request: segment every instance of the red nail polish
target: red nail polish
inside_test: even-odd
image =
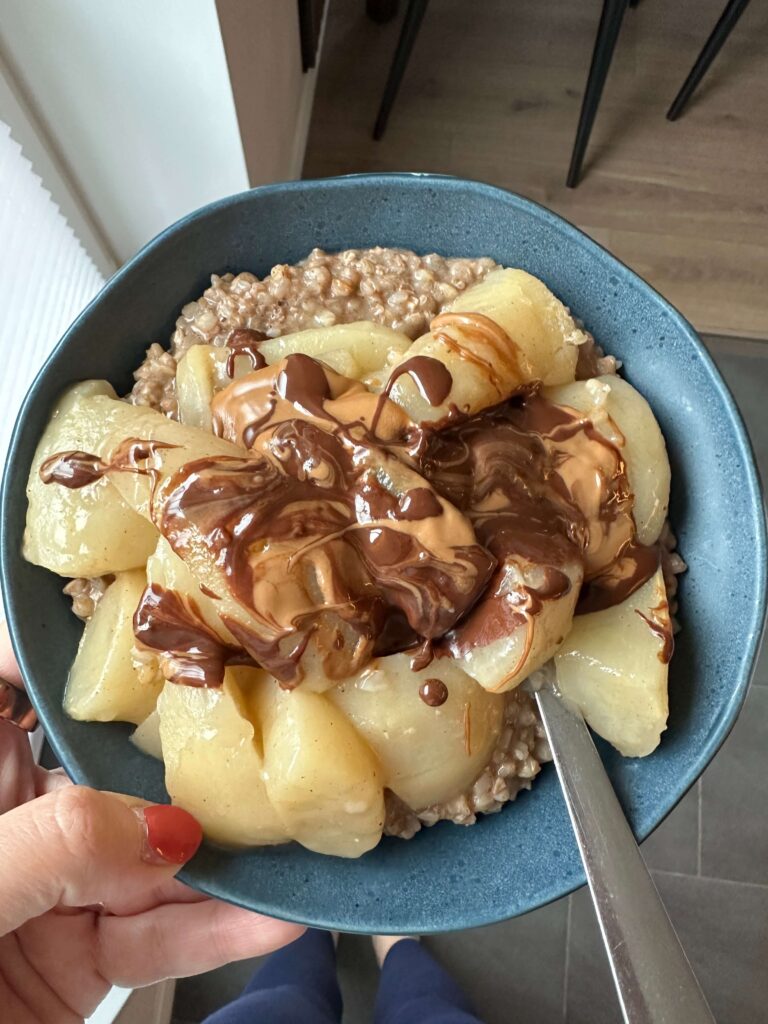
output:
[[[147,842],[152,859],[172,864],[181,865],[190,860],[198,850],[203,838],[201,826],[193,816],[181,808],[169,805],[154,805],[142,809],[143,817],[146,824],[146,834]]]

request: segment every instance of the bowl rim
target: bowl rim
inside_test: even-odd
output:
[[[47,710],[38,698],[36,685],[18,634],[17,625],[21,612],[16,603],[12,563],[19,553],[11,549],[7,521],[12,500],[9,468],[14,461],[27,416],[32,412],[49,369],[90,314],[145,257],[201,217],[250,201],[255,196],[284,193],[308,193],[366,184],[424,186],[458,185],[521,209],[561,232],[565,226],[578,242],[598,249],[619,269],[640,285],[655,304],[665,311],[699,356],[729,421],[731,432],[742,454],[747,476],[742,482],[747,491],[756,547],[754,554],[756,602],[742,662],[744,667],[737,685],[732,688],[718,718],[689,765],[693,772],[684,790],[671,801],[660,801],[661,813],[655,825],[635,833],[639,843],[658,828],[696,782],[727,739],[744,704],[755,667],[765,624],[768,601],[768,574],[766,512],[758,467],[743,417],[719,369],[691,323],[643,277],[566,218],[535,201],[514,192],[481,181],[445,174],[396,171],[348,174],[334,177],[298,180],[262,185],[212,201],[178,219],[153,237],[109,277],[97,294],[70,324],[36,374],[19,409],[9,443],[0,492],[0,588],[4,601],[11,644],[50,745],[64,766],[70,759],[59,745],[56,728],[51,729]],[[582,869],[573,883],[552,887],[520,914],[532,911],[576,890],[587,881]],[[218,888],[215,881],[205,882],[197,877],[193,868],[186,868],[178,875],[204,893],[238,902]],[[262,912],[317,927],[336,927],[333,922],[291,913],[289,918],[277,908],[267,907]],[[482,926],[510,918],[503,910],[475,916],[460,927]],[[84,778],[79,768],[70,764],[69,770],[77,783]],[[359,930],[341,921],[340,927],[349,931]]]

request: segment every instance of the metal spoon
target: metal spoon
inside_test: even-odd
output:
[[[625,1024],[715,1024],[712,1015],[642,857],[581,714],[570,708],[548,683],[535,692],[585,870],[623,1014]]]

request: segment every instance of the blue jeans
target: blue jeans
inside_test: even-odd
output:
[[[336,957],[332,938],[328,932],[308,930],[302,937],[270,956],[237,1000],[223,1007],[207,1019],[205,1024],[339,1024],[342,1013],[342,999],[336,976]],[[462,990],[419,943],[413,940],[402,940],[389,951],[382,968],[374,1015],[374,1024],[480,1024]]]

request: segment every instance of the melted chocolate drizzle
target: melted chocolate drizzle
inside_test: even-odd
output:
[[[252,370],[257,370],[266,366],[266,361],[259,348],[260,343],[267,339],[267,335],[250,328],[234,329],[227,338],[226,347],[230,350],[226,362],[226,375],[233,379],[235,373],[235,365],[237,357],[245,356],[249,359]]]
[[[106,461],[95,455],[79,451],[66,451],[55,454],[44,460],[39,469],[39,476],[45,484],[56,483],[71,489],[78,489],[97,481],[112,471],[131,472],[152,477],[156,472],[155,468],[149,464],[157,452],[164,449],[174,449],[176,445],[165,442],[128,438],[118,446],[112,458]]]
[[[134,636],[142,646],[160,652],[164,676],[172,682],[197,687],[216,687],[222,684],[227,665],[256,665],[255,661],[240,648],[227,645],[206,622],[194,600],[175,591],[166,589],[157,584],[151,584],[145,589],[134,616]]]
[[[660,566],[660,550],[658,545],[647,546],[639,545],[633,537],[622,546],[613,562],[599,573],[585,582],[580,593],[576,609],[576,614],[585,614],[606,609],[622,602],[647,582]]]
[[[395,367],[380,394],[370,427],[370,433],[374,437],[383,410],[397,380],[404,375],[409,375],[426,401],[433,406],[439,406],[446,400],[453,386],[453,379],[451,373],[441,361],[433,357],[420,355],[412,357]]]
[[[39,469],[39,475],[44,484],[56,483],[71,489],[78,489],[100,480],[108,469],[108,464],[104,462],[97,456],[80,451],[76,450],[57,453],[44,460]]]
[[[427,678],[419,689],[419,696],[424,703],[430,707],[436,708],[444,704],[448,698],[448,689],[444,682],[438,678]]]

